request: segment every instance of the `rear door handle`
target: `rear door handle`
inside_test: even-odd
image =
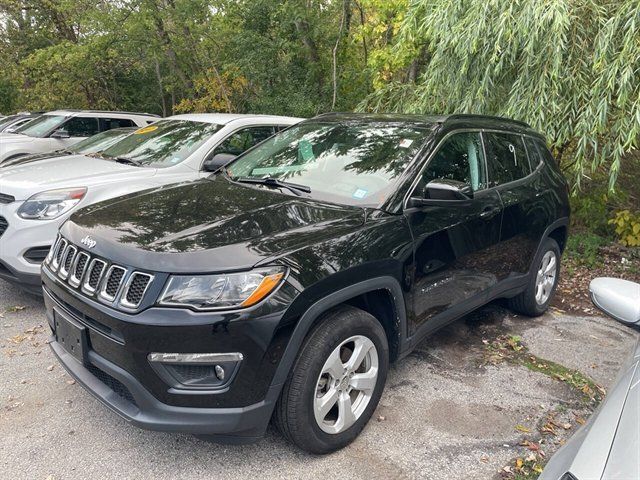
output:
[[[488,218],[496,215],[500,210],[500,208],[492,207],[486,207],[480,214],[481,219],[482,218]]]

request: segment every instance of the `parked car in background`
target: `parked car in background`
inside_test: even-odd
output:
[[[33,120],[41,116],[43,112],[21,112],[16,114],[5,117],[0,120],[0,133],[12,133],[21,126],[32,120]]]
[[[137,129],[133,127],[116,128],[94,135],[66,148],[49,153],[35,154],[22,156],[6,161],[0,165],[0,168],[5,168],[17,165],[22,165],[36,161],[63,156],[72,155],[86,155],[92,153],[99,153],[122,139]]]
[[[147,429],[188,432],[224,441],[247,442],[263,436],[271,417],[285,437],[308,452],[326,453],[345,446],[357,437],[377,406],[385,384],[389,363],[407,355],[426,335],[495,298],[507,297],[513,309],[528,315],[540,315],[548,308],[558,281],[561,253],[566,243],[569,209],[567,184],[541,135],[520,122],[481,116],[456,115],[441,117],[398,115],[328,114],[300,123],[264,141],[206,179],[140,193],[92,205],[74,214],[61,228],[60,235],[41,268],[48,322],[56,338],[49,345],[70,374],[104,403],[134,424]]]
[[[13,133],[0,133],[0,164],[8,160],[29,154],[46,153],[66,148],[88,137],[113,128],[130,127],[142,127],[158,120],[160,117],[154,115],[124,112],[115,112],[91,110],[60,110],[47,113],[21,126]]]
[[[544,480],[607,480],[640,479],[640,343],[638,341],[629,361],[623,368],[614,387],[610,390],[599,409],[567,442],[550,460],[539,479]],[[636,329],[640,328],[640,284],[620,279],[610,278],[595,278],[590,285],[590,293],[594,305],[611,317]]]
[[[56,236],[58,228],[75,209],[97,202],[172,183],[191,181],[211,174],[211,170],[218,168],[236,155],[269,137],[280,129],[299,122],[298,118],[261,115],[194,114],[173,116],[137,130],[100,153],[91,153],[84,155],[68,155],[0,169],[0,277],[22,286],[30,291],[41,294],[40,265]]]

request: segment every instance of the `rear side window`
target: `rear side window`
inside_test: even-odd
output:
[[[98,121],[96,118],[80,117],[73,117],[66,122],[63,127],[71,137],[88,137],[94,135],[99,132]]]
[[[494,186],[511,182],[529,175],[531,172],[529,161],[522,136],[515,134],[491,133],[484,133],[490,184]]]
[[[101,126],[101,131],[106,131],[115,128],[119,128],[136,127],[136,124],[132,120],[123,118],[100,118]]]

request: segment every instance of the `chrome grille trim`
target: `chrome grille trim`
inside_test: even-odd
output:
[[[63,279],[67,279],[69,272],[73,265],[73,261],[77,252],[77,248],[70,244],[68,244],[63,254],[59,267],[58,276]]]
[[[44,263],[48,265],[50,265],[53,258],[59,243],[62,237],[58,234],[49,251]]]
[[[82,291],[89,295],[93,295],[96,291],[103,277],[105,270],[106,266],[106,262],[97,258],[93,258],[90,263],[85,276],[85,279],[82,285]],[[93,288],[90,284],[91,277],[94,268],[100,268],[100,272],[97,279],[96,284]]]
[[[53,257],[51,265],[53,272],[57,271],[59,266],[60,266],[60,262],[64,255],[64,251],[69,243],[62,237],[56,249],[55,255]]]
[[[120,290],[120,288],[126,276],[127,270],[119,265],[111,265],[108,270],[102,281],[102,286],[99,293],[98,297],[109,302],[113,302],[117,296]],[[119,274],[116,272],[122,272],[122,276],[120,278],[117,282],[116,290],[113,295],[109,294],[107,291],[111,279],[115,277],[113,276]]]
[[[119,304],[125,308],[132,309],[136,309],[140,304],[144,298],[154,278],[153,275],[137,271],[133,271],[129,277],[123,289]],[[147,284],[144,288],[137,303],[130,302],[127,297],[129,293],[130,288],[135,278],[144,277],[148,278]]]
[[[113,307],[129,311],[136,311],[143,302],[155,277],[153,274],[135,270],[92,255],[89,251],[85,250],[58,234],[45,260],[43,265],[70,288],[77,289],[90,298],[98,300]]]
[[[77,255],[71,269],[71,274],[68,281],[70,285],[77,288],[80,284],[89,264],[90,260],[90,256],[85,252],[80,251]],[[78,272],[78,266],[83,258],[85,260],[83,266],[80,267],[82,271]]]

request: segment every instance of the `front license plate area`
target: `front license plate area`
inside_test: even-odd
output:
[[[57,311],[54,311],[55,327],[55,336],[56,340],[66,351],[83,364],[87,364],[87,354],[88,348],[86,328],[77,322]]]

